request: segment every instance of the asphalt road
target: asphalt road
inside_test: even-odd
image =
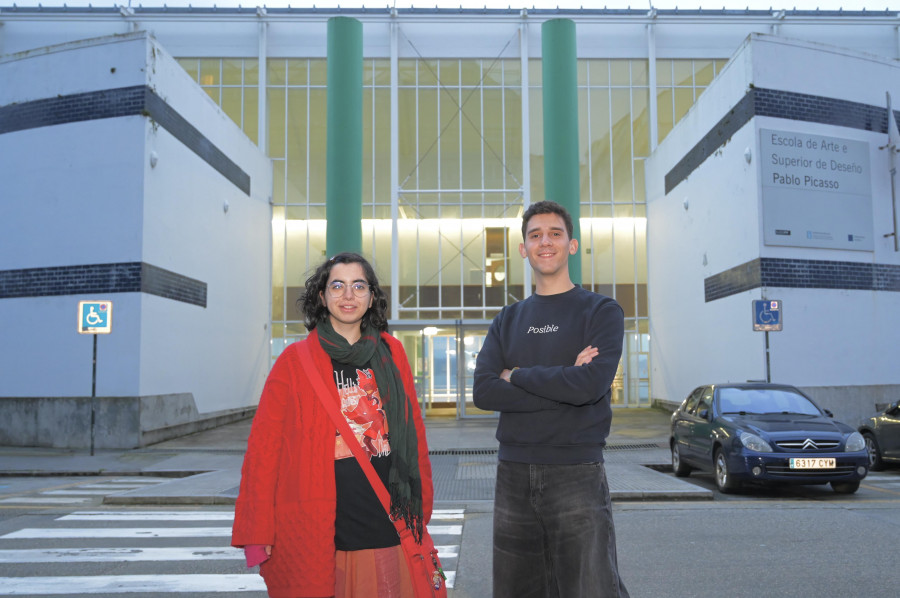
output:
[[[854,496],[836,496],[827,486],[751,490],[739,495],[719,495],[710,476],[693,474],[688,480],[716,492],[712,501],[615,502],[620,569],[633,598],[780,597],[895,597],[897,593],[892,566],[900,529],[900,469],[872,474]],[[102,478],[0,478],[0,495],[67,497],[78,502],[43,505],[0,503],[0,596],[120,596],[131,598],[217,597],[258,598],[265,596],[257,576],[246,570],[239,554],[228,550],[229,507],[199,506],[168,508],[101,506],[102,492],[114,481]],[[459,553],[447,561],[456,573],[452,598],[490,598],[490,558],[491,501],[475,501],[461,505],[438,505],[439,508],[464,507],[462,536],[436,536],[436,541]],[[137,584],[138,591],[125,591],[128,583]]]

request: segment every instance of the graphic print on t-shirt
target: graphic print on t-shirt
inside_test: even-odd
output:
[[[355,369],[356,380],[354,380],[351,373],[354,369],[348,368],[344,370],[334,369],[334,376],[341,402],[341,409],[359,443],[370,456],[385,456],[391,454],[387,437],[388,432],[385,414],[372,369]],[[352,458],[352,453],[339,435],[336,440],[335,459]]]

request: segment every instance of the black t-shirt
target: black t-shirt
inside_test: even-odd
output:
[[[389,547],[399,545],[399,535],[358,462],[343,442],[343,438],[337,437],[335,445],[335,472],[337,499],[337,507],[335,525],[335,543],[338,550],[346,551]],[[373,373],[368,368],[339,363],[332,360],[335,381],[341,400],[342,411],[380,478],[387,487],[391,458],[387,435],[387,424]]]

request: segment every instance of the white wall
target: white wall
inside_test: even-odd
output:
[[[754,117],[669,193],[665,194],[664,175],[731,109],[750,87],[783,90],[883,106],[885,89],[870,82],[880,81],[900,99],[900,70],[894,61],[835,48],[765,36],[750,38],[647,162],[648,216],[648,259],[651,335],[651,373],[654,398],[678,402],[699,384],[765,378],[765,333],[752,331],[751,301],[764,298],[783,300],[783,331],[769,333],[771,380],[800,385],[839,415],[852,419],[874,409],[882,391],[864,389],[900,384],[895,333],[900,327],[900,293],[888,291],[786,288],[757,288],[706,303],[704,295],[704,279],[760,257],[900,265],[892,240],[882,235],[891,231],[891,197],[887,153],[877,148],[886,143],[886,135],[853,128],[768,117]],[[874,252],[764,245],[761,175],[760,128],[844,138],[868,143],[871,170]],[[858,389],[850,399],[833,389]],[[816,396],[816,387],[832,389]]]
[[[144,114],[39,127],[0,135],[0,178],[3,182],[0,270],[130,262],[143,262],[207,284],[206,307],[140,292],[0,299],[0,368],[0,397],[90,397],[92,337],[76,333],[76,310],[79,299],[113,300],[113,333],[98,337],[97,396],[133,398],[137,412],[147,399],[156,413],[141,414],[143,432],[256,405],[268,369],[271,278],[271,162],[186,74],[168,53],[144,33],[41,49],[0,61],[1,105],[135,85],[147,85],[251,178],[249,196],[153,119]]]

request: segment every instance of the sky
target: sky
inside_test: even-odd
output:
[[[860,10],[864,8],[875,11],[900,10],[900,0],[0,0],[0,6],[36,6],[40,4],[44,6],[116,6],[139,5],[148,6],[182,6],[207,7],[215,5],[221,7],[246,6],[293,7],[346,8],[366,6],[371,8],[391,6],[406,8],[413,6],[422,8],[438,6],[442,8],[509,8],[612,8],[648,9],[652,6],[661,9],[681,8],[686,9],[730,9],[739,10],[747,8],[758,10],[776,9],[823,10]]]

